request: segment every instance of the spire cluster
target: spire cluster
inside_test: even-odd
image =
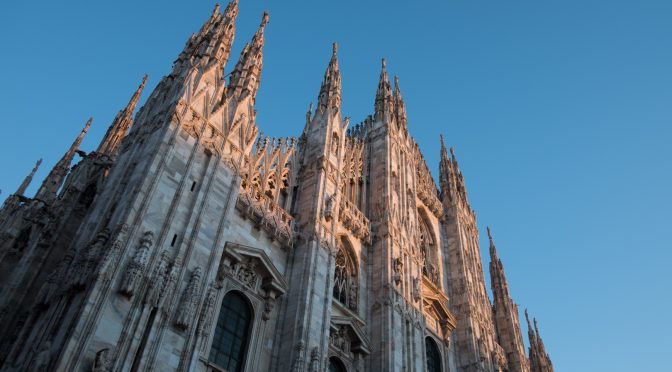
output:
[[[441,135],[440,138],[441,144],[440,167],[440,182],[442,195],[449,203],[463,202],[468,208],[469,206],[464,178],[462,174],[454,152],[454,148],[450,147],[450,155],[449,155],[444,142],[443,135]]]
[[[203,25],[198,34],[192,34],[184,49],[177,59],[173,74],[179,71],[184,64],[188,66],[199,64],[205,66],[218,65],[222,71],[229,58],[235,32],[235,22],[238,12],[238,0],[233,0],[227,6],[223,13],[219,12],[220,6],[216,5],[210,18]]]
[[[534,324],[534,328],[531,326],[527,310],[525,308],[525,315],[528,328],[529,350],[530,372],[553,372],[553,367],[549,355],[546,353],[545,346],[538,330],[536,317],[533,320]]]
[[[261,73],[263,64],[264,31],[269,19],[269,12],[264,12],[260,25],[251,42],[246,44],[243,48],[240,58],[231,74],[227,91],[227,96],[237,95],[242,98],[248,95],[254,97],[259,87]]]

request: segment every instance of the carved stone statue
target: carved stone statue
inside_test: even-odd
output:
[[[147,266],[150,248],[153,243],[153,233],[147,230],[144,234],[140,242],[140,245],[136,253],[133,258],[128,264],[120,285],[119,292],[129,297],[132,297],[141,281]]]
[[[351,281],[353,284],[351,284],[349,291],[349,299],[348,304],[350,309],[354,311],[358,310],[357,309],[357,305],[358,301],[357,297],[358,293],[358,288],[354,283],[356,283],[356,279],[354,276]]]
[[[199,266],[192,273],[189,283],[182,296],[178,310],[175,323],[177,327],[186,330],[190,325],[195,316],[196,309],[198,302],[198,295],[201,282],[202,270]]]

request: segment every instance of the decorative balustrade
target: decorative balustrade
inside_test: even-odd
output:
[[[341,198],[339,210],[339,220],[343,225],[347,229],[356,237],[363,240],[369,239],[370,235],[370,225],[369,221],[359,209],[351,202],[345,198]]]
[[[286,211],[267,196],[253,189],[249,189],[241,188],[236,205],[237,208],[243,216],[250,219],[260,228],[266,231],[270,237],[286,245],[291,245],[293,237],[293,219]]]

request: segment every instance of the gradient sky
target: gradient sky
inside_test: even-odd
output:
[[[669,269],[672,258],[670,239],[672,132],[672,0],[435,1],[269,1],[241,0],[230,72],[244,42],[252,37],[264,8],[270,11],[260,92],[257,99],[258,124],[265,134],[276,136],[300,135],[309,102],[315,100],[331,51],[331,42],[338,41],[343,84],[343,111],[356,123],[372,112],[381,56],[387,57],[389,74],[398,75],[409,115],[409,129],[420,144],[430,168],[437,174],[440,132],[454,148],[466,179],[470,202],[477,213],[486,268],[488,263],[485,225],[492,228],[515,301],[539,320],[540,330],[557,371],[669,371],[671,287]],[[150,77],[143,99],[169,69],[191,33],[196,32],[212,11],[213,1],[85,1],[11,1],[1,5],[0,112],[0,179],[1,199],[12,193],[40,156],[45,162],[28,193],[32,192],[69,145],[90,115],[95,119],[82,148],[93,150],[119,108],[124,106],[146,72]]]

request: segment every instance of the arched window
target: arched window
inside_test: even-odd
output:
[[[357,277],[355,265],[345,246],[346,243],[339,239],[338,244],[338,251],[336,255],[334,277],[333,298],[350,309],[356,311],[357,309]]]
[[[328,371],[331,372],[347,372],[347,370],[343,364],[339,359],[335,357],[331,357],[329,360],[329,366]]]
[[[441,365],[441,355],[436,344],[430,337],[426,337],[426,350],[427,368],[427,372],[442,372]]]
[[[253,315],[253,310],[247,300],[239,292],[229,292],[224,298],[215,331],[211,350],[209,360],[213,363],[227,371],[233,372],[242,371],[248,344],[250,331]]]
[[[434,264],[437,260],[435,256],[436,245],[432,231],[422,213],[419,213],[420,231],[420,247],[423,264],[422,270],[424,275],[430,278],[434,282],[438,281],[438,273],[435,265]]]

